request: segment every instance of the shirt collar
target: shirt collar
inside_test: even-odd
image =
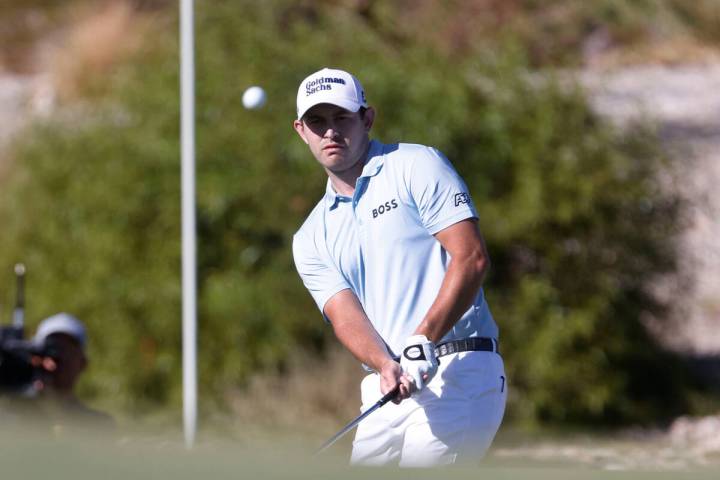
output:
[[[376,176],[382,168],[384,161],[383,148],[383,144],[373,139],[370,143],[367,158],[361,174],[359,178]],[[329,178],[326,187],[325,199],[329,210],[336,209],[339,203],[347,203],[352,202],[352,198],[336,193]]]
[[[361,177],[369,177],[377,175],[383,166],[385,156],[383,155],[384,145],[378,141],[372,140],[369,147],[368,156],[362,172]]]
[[[329,178],[327,181],[325,199],[329,210],[333,210],[337,207],[339,203],[351,202],[352,198],[337,193],[334,189]]]

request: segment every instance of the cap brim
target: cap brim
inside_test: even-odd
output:
[[[302,119],[302,118],[309,110],[318,105],[323,104],[329,104],[333,105],[338,106],[352,112],[357,112],[363,105],[351,100],[341,99],[335,99],[321,98],[312,104],[307,106],[304,110],[298,113],[298,120]]]

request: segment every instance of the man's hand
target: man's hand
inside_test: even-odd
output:
[[[439,363],[435,353],[435,345],[423,335],[413,335],[407,339],[405,347],[402,354],[400,364],[405,375],[410,377],[411,381],[412,393],[418,392],[423,389],[426,384],[429,383],[437,371]]]
[[[52,383],[52,375],[57,371],[58,367],[56,360],[48,356],[32,355],[30,361],[32,366],[39,370],[39,375],[33,382],[33,387],[37,393],[45,389],[44,388]]]
[[[397,396],[393,399],[393,403],[398,404],[403,400],[410,397],[411,391],[411,379],[406,375],[404,375],[400,364],[390,358],[382,366],[379,372],[381,377],[380,384],[381,393],[384,395],[391,391],[396,387],[399,387]]]

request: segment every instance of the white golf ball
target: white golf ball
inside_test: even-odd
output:
[[[245,108],[252,110],[261,108],[265,104],[266,100],[266,93],[261,87],[257,86],[251,86],[244,91],[242,98],[242,102]]]

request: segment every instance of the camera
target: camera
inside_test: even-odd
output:
[[[43,356],[47,354],[42,347],[37,346],[33,342],[23,339],[22,330],[12,326],[0,326],[0,393],[22,393],[32,388],[32,383],[40,374],[40,368],[32,365],[32,356]]]
[[[41,368],[33,364],[33,357],[40,356],[52,356],[50,349],[43,345],[38,345],[34,342],[24,339],[24,312],[25,308],[24,289],[24,283],[26,270],[24,264],[16,264],[14,269],[17,283],[16,302],[11,325],[0,325],[0,393],[33,394],[33,384],[35,380],[41,378],[42,372]]]

